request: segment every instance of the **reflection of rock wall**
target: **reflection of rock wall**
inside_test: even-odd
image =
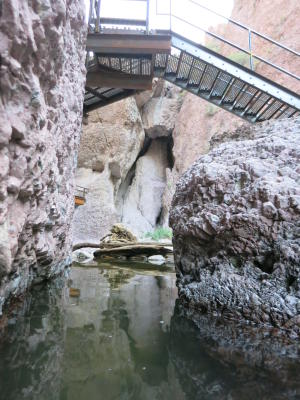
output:
[[[300,127],[299,120],[288,120],[284,122],[269,122],[262,124],[260,129],[254,127],[255,135],[251,140],[227,141],[214,149],[208,155],[200,157],[178,182],[170,215],[170,221],[174,235],[174,254],[178,275],[179,295],[188,304],[202,310],[223,314],[230,318],[244,319],[291,329],[300,335],[300,245],[299,241],[300,219],[300,176],[299,172],[300,148]]]
[[[60,392],[61,388],[62,364],[64,349],[64,315],[61,311],[63,307],[62,296],[64,281],[57,281],[27,294],[20,308],[16,306],[13,316],[8,317],[7,326],[0,334],[0,400],[61,400]]]
[[[124,266],[120,268],[108,264],[98,268],[92,267],[72,268],[68,287],[62,282],[55,281],[27,295],[21,309],[7,317],[7,325],[0,333],[0,400],[81,400],[102,398],[106,400],[121,399],[165,400],[234,399],[297,400],[300,394],[299,369],[299,342],[279,337],[277,329],[262,330],[236,324],[214,317],[204,316],[182,307],[178,301],[174,310],[176,291],[174,274],[155,271],[135,271]]]
[[[84,0],[64,1],[33,1],[13,0],[0,3],[1,70],[0,91],[1,95],[0,108],[0,315],[4,301],[10,296],[15,296],[23,292],[34,282],[49,278],[62,271],[65,266],[70,263],[70,225],[74,207],[73,180],[81,126],[85,71],[84,65],[86,28],[84,21]]]
[[[298,377],[298,367],[299,361],[296,361],[295,356],[299,350],[299,343],[291,341],[278,337],[277,330],[272,331],[260,330],[246,325],[241,325],[214,317],[201,315],[196,311],[186,309],[177,301],[171,322],[170,341],[170,357],[173,364],[177,378],[181,384],[188,399],[230,399],[234,400],[247,399],[284,400],[296,400],[300,393],[300,385]]]
[[[175,277],[172,273],[161,276],[137,275],[131,270],[121,268],[117,269],[85,268],[72,268],[71,279],[72,287],[80,290],[79,298],[70,298],[65,306],[66,314],[66,331],[63,364],[62,390],[66,400],[71,399],[81,400],[98,398],[99,394],[107,400],[118,398],[132,398],[134,392],[136,398],[148,400],[171,399],[181,390],[173,369],[169,362],[167,345],[168,333],[176,294]],[[76,357],[73,353],[76,348]]]

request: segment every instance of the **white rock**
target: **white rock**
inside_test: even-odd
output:
[[[164,257],[161,255],[155,255],[148,257],[148,261],[153,264],[160,265],[161,265],[165,263],[165,257]]]

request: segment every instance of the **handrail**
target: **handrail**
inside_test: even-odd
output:
[[[198,29],[207,34],[239,50],[249,55],[250,67],[253,71],[253,63],[252,59],[254,58],[264,63],[297,80],[300,80],[300,77],[284,68],[258,55],[253,53],[252,48],[252,34],[256,35],[285,50],[299,57],[300,53],[294,50],[251,28],[232,19],[225,16],[220,13],[213,10],[199,3],[194,0],[186,0],[189,2],[205,10],[210,12],[215,15],[222,18],[231,23],[247,31],[248,31],[248,50],[247,50],[217,34],[213,33],[178,16],[173,13],[172,0],[169,0],[169,13],[161,13],[157,12],[157,8],[158,2],[156,1],[156,15],[166,16],[170,16],[170,31],[173,31],[171,24],[171,19],[175,18],[182,22],[183,22],[194,28]]]
[[[101,29],[101,23],[100,19],[101,9],[101,0],[90,0],[89,10],[88,29],[90,33],[91,31],[92,22],[95,22],[95,28],[94,28],[96,33],[99,33]],[[122,0],[124,1],[131,2],[142,2],[146,3],[146,14],[145,19],[146,33],[149,34],[149,28],[150,6],[150,0]],[[95,11],[95,19],[93,15]],[[140,19],[139,22],[141,22]],[[137,20],[132,20],[135,21]],[[138,24],[133,24],[136,25]]]
[[[220,17],[225,19],[229,22],[233,23],[233,24],[242,28],[245,30],[250,31],[260,37],[288,51],[293,53],[298,56],[300,56],[300,53],[288,47],[261,33],[257,31],[252,29],[252,28],[225,16],[201,4],[200,4],[193,0],[186,0]]]
[[[85,195],[90,191],[87,188],[77,185],[76,184],[75,195],[75,196],[85,198]]]
[[[252,36],[255,35],[290,53],[299,57],[300,53],[251,28],[233,19],[227,17],[218,12],[211,9],[201,4],[194,0],[186,0],[189,2],[219,17],[224,19],[228,22],[248,32],[248,50],[219,35],[192,23],[174,13],[174,8],[172,5],[173,0],[169,0],[169,12],[165,13],[158,13],[158,0],[156,0],[156,16],[168,16],[170,20],[170,32],[176,33],[172,25],[172,18],[175,18],[180,21],[187,24],[192,27],[197,29],[214,38],[221,41],[238,50],[248,55],[251,69],[254,70],[253,59],[256,59],[299,81],[300,77],[284,68],[252,52]],[[89,27],[91,21],[96,21],[95,26],[95,31],[100,32],[100,6],[101,0],[90,0],[90,7],[94,8],[89,13]],[[149,28],[149,5],[151,0],[125,0],[128,1],[140,1],[147,2],[146,17],[146,34],[150,33]],[[93,17],[93,13],[96,9],[96,20]]]
[[[250,51],[245,49],[226,39],[214,33],[208,31],[191,23],[187,23],[191,26],[198,29],[211,36],[245,53],[249,55],[251,61],[251,58],[255,58],[273,67],[290,76],[295,79],[300,80],[300,77],[277,65],[267,60],[266,59],[255,54],[250,50]],[[186,20],[182,19],[182,18],[175,15],[171,15],[175,18],[181,21],[186,23]]]

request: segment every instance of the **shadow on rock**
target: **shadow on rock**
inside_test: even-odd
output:
[[[299,368],[300,362],[298,357],[300,346],[298,342],[288,342],[286,338],[276,337],[277,331],[273,330],[268,331],[234,323],[188,310],[177,300],[171,323],[170,336],[170,356],[181,384],[188,399],[226,399],[231,400],[262,399],[267,400],[298,399],[300,394]]]

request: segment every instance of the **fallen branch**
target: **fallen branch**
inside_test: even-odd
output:
[[[74,245],[72,248],[73,251],[83,248],[99,248],[99,244],[93,243],[81,243]]]
[[[107,248],[101,248],[94,252],[94,257],[100,257],[104,255],[112,256],[117,255],[126,256],[144,255],[146,256],[157,255],[159,254],[164,256],[173,253],[172,246],[166,246],[162,244],[145,244],[141,243],[139,244],[125,245],[119,247]]]

